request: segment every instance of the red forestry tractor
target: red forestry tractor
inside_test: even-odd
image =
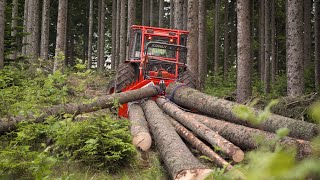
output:
[[[187,42],[188,32],[181,30],[169,29],[153,27],[133,25],[130,29],[130,32],[128,48],[128,56],[126,61],[118,66],[117,73],[115,79],[111,80],[108,86],[107,91],[108,95],[115,92],[122,92],[142,88],[149,85],[159,85],[163,92],[168,84],[175,81],[183,82],[190,87],[195,88],[195,79],[187,69],[186,63],[187,51],[186,46]],[[123,104],[120,108],[118,113],[120,117],[128,117],[128,108],[127,104]]]

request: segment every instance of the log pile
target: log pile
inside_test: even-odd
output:
[[[255,149],[259,147],[255,138],[257,136],[263,136],[266,141],[274,141],[284,146],[297,148],[297,158],[301,159],[311,155],[312,151],[312,147],[309,140],[319,134],[319,129],[315,124],[304,122],[278,115],[272,114],[264,121],[259,125],[252,124],[246,120],[240,119],[233,113],[233,108],[239,105],[239,104],[207,95],[184,85],[179,83],[171,83],[166,90],[166,95],[170,98],[158,97],[155,101],[148,98],[154,97],[160,93],[158,87],[147,87],[140,89],[111,95],[98,98],[87,104],[70,104],[60,105],[44,109],[42,114],[37,117],[31,114],[27,117],[11,117],[0,120],[0,133],[6,132],[15,128],[17,123],[23,120],[30,120],[34,122],[43,122],[47,116],[60,115],[66,113],[75,115],[112,107],[116,98],[121,104],[128,103],[128,114],[131,125],[131,133],[133,137],[133,144],[141,151],[146,152],[150,149],[153,140],[162,160],[172,179],[204,179],[213,171],[201,163],[190,150],[186,143],[198,150],[200,154],[204,155],[211,159],[217,166],[222,167],[229,171],[234,169],[233,164],[240,162],[246,157],[244,151]],[[280,138],[274,133],[281,128],[288,128],[290,131],[289,136]],[[257,114],[261,113],[260,110],[248,107],[253,112]],[[187,108],[197,113],[186,112],[182,107]]]

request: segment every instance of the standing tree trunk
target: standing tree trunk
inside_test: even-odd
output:
[[[23,25],[23,32],[25,35],[28,31],[28,10],[29,0],[25,0],[24,6],[24,10]],[[24,35],[26,36],[23,36],[22,43],[23,47],[22,45],[22,50],[21,54],[24,55],[26,55],[27,42],[28,36]]]
[[[198,66],[199,72],[198,83],[200,84],[196,85],[201,89],[205,87],[204,86],[206,75],[207,50],[206,27],[206,15],[207,15],[206,11],[205,0],[199,0],[199,42],[198,41],[199,47],[199,68]]]
[[[304,43],[303,47],[304,53],[303,51],[304,57],[304,69],[307,70],[311,67],[311,48],[312,44],[311,33],[311,20],[312,2],[314,0],[305,0],[303,1],[304,5],[303,4],[304,8],[303,12],[304,16],[304,21],[303,19],[304,24],[303,29],[304,27],[304,34],[303,32],[304,38]]]
[[[18,10],[19,4],[18,0],[13,0],[12,3],[12,14],[11,31],[11,36],[12,36],[14,40],[13,41],[15,46],[13,51],[12,54],[12,59],[16,60],[17,56],[18,48],[17,50],[18,46],[17,30],[18,24]]]
[[[105,0],[101,0],[100,20],[100,32],[98,40],[99,44],[99,51],[101,51],[97,54],[99,54],[98,61],[100,62],[97,64],[101,66],[98,66],[98,71],[103,71],[105,62],[104,54],[105,40],[105,7]]]
[[[250,19],[249,15],[250,13],[250,9],[249,11],[250,4],[249,0],[243,0],[241,1],[237,1],[237,29],[238,33],[237,50],[238,48],[237,55],[237,96],[236,98],[238,103],[242,103],[249,99],[252,93],[251,80],[251,55],[250,51],[251,49],[250,26]]]
[[[100,52],[101,54],[100,47],[100,42],[101,26],[101,4],[102,0],[98,0],[98,20],[97,18],[98,24],[97,22],[98,26],[98,30],[97,35],[98,36],[97,41],[97,59],[96,61],[97,71],[99,71],[100,65]]]
[[[174,27],[174,4],[173,0],[170,0],[170,28],[173,29]]]
[[[264,6],[265,4],[265,0],[260,0],[259,13],[259,56],[260,54],[259,58],[260,66],[259,65],[260,73],[260,77],[262,82],[264,81],[265,67],[265,49],[264,51],[265,45],[264,46],[265,41],[265,37],[264,39],[265,33],[265,27],[264,29],[265,22],[264,24],[265,19],[264,17],[265,15],[264,10],[265,10]]]
[[[197,82],[198,80],[198,75],[199,77],[198,70],[198,47],[194,45],[198,44],[199,36],[198,27],[199,29],[198,18],[198,10],[199,0],[189,0],[188,5],[188,28],[189,34],[187,44],[188,51],[187,56],[187,63],[192,74],[195,75],[196,79]]]
[[[120,63],[121,62],[120,57],[120,29],[121,15],[120,15],[121,0],[117,0],[117,11],[116,15],[117,13],[116,24],[116,61],[115,68],[117,71],[118,66]]]
[[[43,2],[42,13],[42,17],[41,34],[41,39],[40,56],[41,58],[46,60],[48,59],[49,47],[49,36],[50,18],[50,0],[44,0]]]
[[[28,33],[26,41],[26,56],[30,56],[31,53],[32,55],[32,34],[34,26],[33,25],[34,20],[33,22],[33,20],[35,8],[34,7],[34,1],[30,0],[28,2],[28,8],[27,21],[28,21],[27,25],[27,29],[26,33]]]
[[[315,23],[314,27],[315,33],[315,86],[317,91],[320,91],[320,0],[315,0]]]
[[[89,26],[88,43],[88,60],[87,58],[88,67],[86,68],[91,69],[92,63],[92,50],[93,42],[92,44],[93,38],[93,0],[90,0],[89,9]],[[112,45],[114,45],[113,42],[114,44],[113,39],[114,41],[114,36],[112,36]],[[113,20],[114,14],[112,14],[112,22]],[[112,46],[112,50],[114,50],[114,46]],[[114,53],[113,52],[112,57],[114,57]],[[113,0],[114,3],[115,0]],[[114,31],[111,32],[114,33]]]
[[[0,70],[4,68],[4,38],[5,32],[4,34],[5,26],[5,13],[6,1],[4,0],[0,0]]]
[[[116,4],[116,0],[112,0],[112,42],[111,59],[111,69],[114,70],[115,70],[116,62],[116,28],[117,14],[116,16],[117,9]]]
[[[287,23],[288,28],[287,33],[287,62],[287,91],[288,95],[293,97],[298,96],[303,94],[304,90],[304,79],[303,56],[303,1],[299,0],[288,0],[287,7]]]
[[[184,0],[183,9],[183,30],[187,30],[188,15],[188,0]]]
[[[32,20],[33,31],[32,32],[30,42],[32,44],[31,53],[32,56],[35,60],[39,58],[40,50],[40,30],[39,15],[40,13],[39,0],[32,0],[34,1],[33,8],[34,13],[32,17],[33,17]]]
[[[224,28],[224,68],[223,75],[225,82],[227,79],[228,70],[229,54],[229,15],[229,0],[225,0],[225,7]]]
[[[149,14],[150,22],[150,26],[154,26],[154,11],[153,13],[154,9],[154,2],[155,1],[151,0],[149,2]]]
[[[125,61],[126,59],[126,27],[127,29],[126,20],[126,0],[121,0],[121,10],[120,15],[121,19],[120,24],[120,52],[119,50],[120,58],[120,63]]]
[[[265,3],[264,7],[265,9],[265,22],[264,20],[265,26],[265,47],[264,51],[265,57],[265,64],[264,81],[264,93],[267,94],[270,92],[270,46],[270,9],[271,11],[270,5],[270,1],[266,0]]]
[[[174,28],[177,29],[181,29],[179,30],[183,29],[183,4],[184,0],[175,0],[174,9]]]
[[[57,29],[56,45],[55,54],[54,66],[53,70],[54,72],[58,70],[59,70],[62,72],[64,67],[64,63],[65,57],[62,55],[65,53],[66,41],[66,35],[67,15],[67,6],[68,0],[59,0],[58,12]]]
[[[219,67],[219,52],[220,48],[219,43],[220,38],[219,37],[219,28],[220,10],[220,0],[216,0],[215,7],[215,16],[214,27],[215,33],[214,38],[215,36],[214,41],[214,73],[216,75],[218,75]]]
[[[276,15],[275,6],[275,0],[271,0],[271,83],[273,84],[275,83],[276,73],[276,66],[277,62],[276,57],[276,43],[275,45],[276,32],[275,15]]]
[[[135,24],[136,18],[136,0],[129,0],[128,3],[128,38],[129,36],[129,31],[131,26]]]
[[[164,0],[159,0],[159,27],[164,27]]]

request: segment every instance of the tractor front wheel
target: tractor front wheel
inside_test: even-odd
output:
[[[196,89],[196,80],[195,76],[193,76],[191,72],[187,70],[186,70],[179,79],[181,80],[179,81],[187,85],[188,87]]]
[[[111,94],[115,92],[121,92],[122,88],[123,89],[134,82],[135,78],[136,78],[134,66],[129,63],[121,63],[118,67],[117,74],[115,78],[111,80],[110,81],[107,87],[107,94]]]

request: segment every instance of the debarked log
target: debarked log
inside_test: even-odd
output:
[[[272,114],[264,121],[258,126],[254,125],[247,121],[239,119],[233,111],[235,107],[240,105],[240,104],[222,99],[212,96],[207,95],[197,90],[187,87],[180,83],[171,83],[166,90],[167,95],[170,96],[170,99],[179,105],[190,109],[195,110],[204,114],[231,122],[260,129],[266,131],[271,132],[275,132],[281,128],[288,128],[290,131],[289,136],[305,140],[309,140],[319,134],[319,127],[315,124],[297,120],[274,114]],[[248,109],[257,114],[260,114],[262,111],[254,108],[248,107]]]
[[[164,162],[165,166],[169,173],[172,179],[203,179],[209,175],[212,170],[211,170],[199,162],[197,158],[193,155],[176,132],[174,128],[164,114],[161,109],[157,106],[155,102],[151,100],[147,100],[146,102],[142,103],[142,107],[145,113],[146,118],[149,124],[151,132],[155,141],[157,149],[159,150],[161,158]]]

